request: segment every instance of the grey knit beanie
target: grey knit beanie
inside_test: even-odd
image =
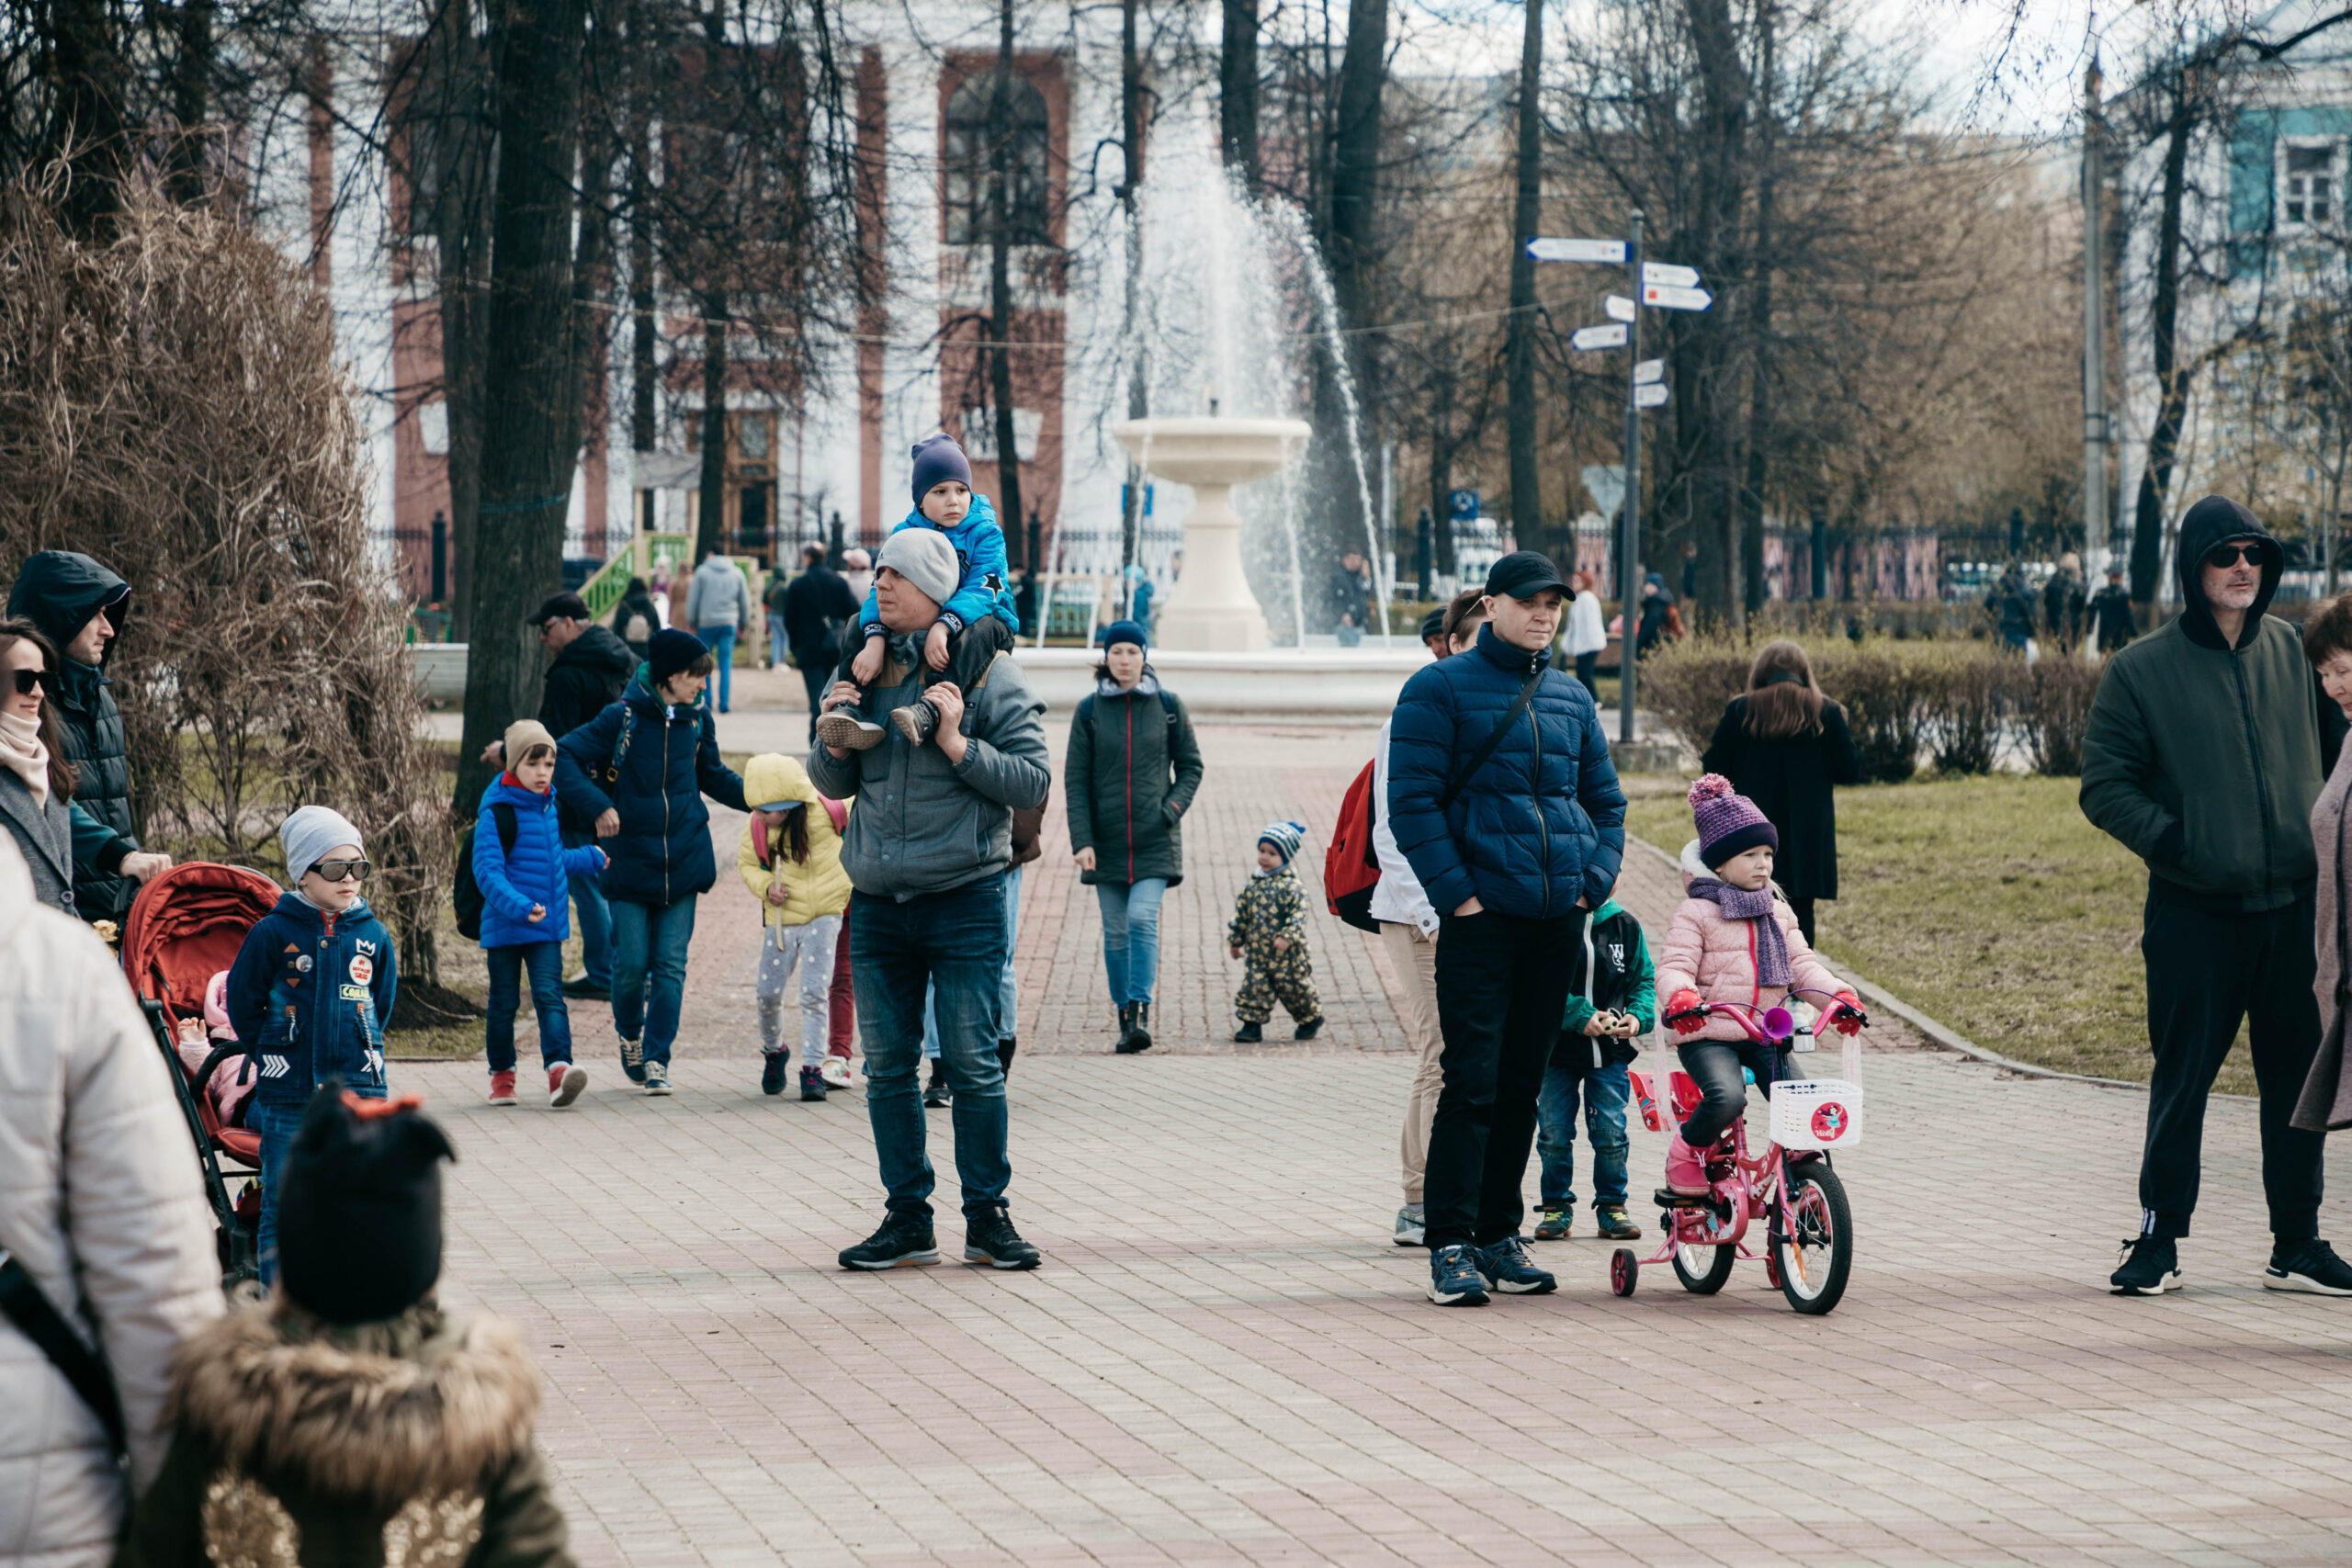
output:
[[[936,603],[943,605],[956,593],[963,577],[956,549],[943,533],[927,526],[909,526],[888,535],[876,563],[876,570],[891,569]]]

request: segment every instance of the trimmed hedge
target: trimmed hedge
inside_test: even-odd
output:
[[[2084,660],[2051,654],[2031,663],[1991,642],[1867,637],[1858,642],[1833,637],[1803,638],[1823,693],[1844,705],[1869,782],[1896,783],[1913,778],[1924,761],[1940,774],[1983,774],[2009,765],[2056,777],[2080,774],[2083,733],[2101,668]],[[1640,704],[1695,749],[1704,750],[1727,703],[1744,690],[1757,644],[1698,635],[1660,649],[1640,666]]]

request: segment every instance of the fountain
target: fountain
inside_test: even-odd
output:
[[[1159,477],[1193,487],[1195,504],[1184,523],[1184,572],[1158,615],[1157,645],[1167,650],[1256,653],[1268,648],[1267,622],[1243,570],[1240,519],[1228,504],[1232,486],[1277,474],[1311,433],[1309,424],[1295,419],[1208,417],[1152,417],[1121,423],[1111,431],[1142,467]]]

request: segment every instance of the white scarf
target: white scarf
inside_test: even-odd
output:
[[[37,722],[0,713],[0,762],[19,775],[38,807],[45,807],[50,790],[49,778],[50,751],[42,742]]]

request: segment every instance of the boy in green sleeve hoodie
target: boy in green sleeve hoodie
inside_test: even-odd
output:
[[[1581,1098],[1593,1164],[1594,1211],[1599,1235],[1611,1239],[1637,1239],[1643,1233],[1626,1215],[1628,1067],[1639,1053],[1634,1041],[1656,1026],[1655,975],[1639,920],[1611,897],[1603,903],[1586,927],[1581,945],[1571,952],[1571,984],[1561,1029],[1544,1078],[1538,1103],[1542,1213],[1534,1239],[1566,1239],[1575,1208],[1573,1129]]]

